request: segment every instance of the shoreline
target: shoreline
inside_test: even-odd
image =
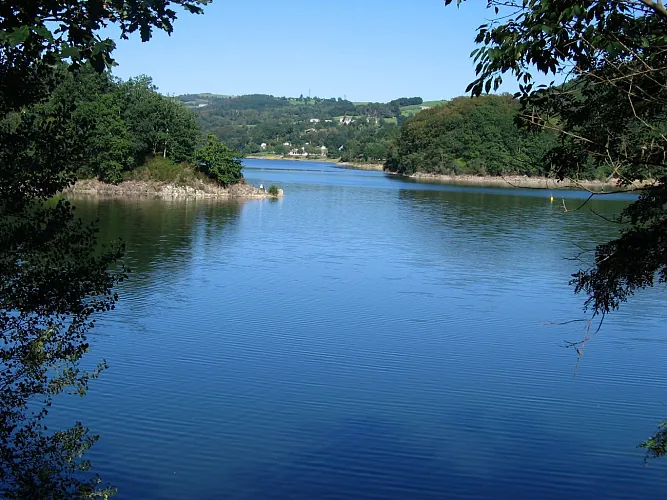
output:
[[[264,155],[262,156],[248,156],[244,159],[271,160],[277,160],[301,162],[305,161],[308,162],[316,162],[333,164],[345,168],[359,170],[366,170],[383,171],[383,164],[367,163],[357,163],[343,162],[336,158],[318,158],[296,157],[282,157],[278,155]]]
[[[389,174],[409,178],[420,182],[469,186],[496,187],[528,189],[555,190],[582,190],[601,193],[617,192],[632,192],[643,187],[643,183],[634,183],[630,186],[622,187],[613,182],[604,182],[596,180],[585,180],[579,181],[568,179],[560,181],[552,178],[542,177],[531,177],[523,175],[493,176],[455,175],[419,173],[408,176],[392,172],[385,172]]]
[[[235,200],[278,198],[283,197],[283,190],[280,189],[277,196],[273,196],[254,186],[240,183],[225,187],[200,182],[194,186],[180,186],[168,183],[155,181],[124,181],[116,185],[104,183],[98,180],[78,180],[75,184],[63,190],[62,194],[72,196],[108,197],[115,198],[141,198],[164,199],[202,199]]]
[[[629,186],[619,186],[614,181],[606,182],[595,180],[584,180],[580,181],[565,179],[561,181],[546,177],[531,177],[524,175],[490,176],[462,175],[432,174],[419,172],[408,176],[394,172],[384,171],[384,164],[368,163],[359,163],[343,162],[338,159],[333,159],[294,157],[284,157],[273,155],[265,156],[247,156],[248,159],[293,161],[298,162],[315,162],[328,163],[342,168],[354,170],[381,171],[387,174],[414,180],[419,182],[450,185],[488,187],[510,188],[552,190],[581,190],[599,193],[620,192],[632,192],[640,189],[649,182],[642,183],[636,182]]]

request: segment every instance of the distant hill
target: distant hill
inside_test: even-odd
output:
[[[177,96],[177,100],[178,100],[190,108],[194,108],[203,107],[211,103],[216,99],[221,98],[230,98],[235,96],[206,93],[202,93],[198,94],[188,94]]]
[[[442,101],[424,102],[420,97],[400,98],[387,103],[371,102],[353,102],[340,98],[298,97],[278,97],[262,94],[231,96],[204,93],[176,96],[178,100],[196,112],[198,120],[204,131],[213,133],[230,146],[246,154],[265,153],[318,156],[325,152],[329,158],[340,158],[346,161],[382,161],[387,157],[389,144],[398,134],[398,127],[411,116]]]

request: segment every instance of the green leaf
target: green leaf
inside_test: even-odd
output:
[[[66,45],[62,45],[64,46],[61,49],[61,54],[63,58],[79,59],[81,55],[80,51],[78,48]]]
[[[44,26],[40,25],[32,28],[33,32],[39,36],[49,41],[49,42],[53,42],[54,40],[53,33],[52,35],[51,31]]]
[[[2,39],[6,41],[12,48],[17,46],[25,42],[28,38],[30,34],[29,26],[23,26],[16,28],[10,32],[2,32]]]

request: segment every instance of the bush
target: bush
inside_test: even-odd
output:
[[[242,170],[243,166],[239,157],[240,155],[221,142],[212,134],[208,134],[207,139],[207,144],[198,150],[195,156],[198,169],[207,176],[223,186],[239,183],[243,178]]]
[[[168,158],[158,157],[153,157],[140,167],[132,171],[126,172],[124,176],[125,180],[152,181],[162,182],[177,185],[193,185],[200,181],[208,181],[208,178],[203,174],[197,171],[193,166],[186,163],[175,163]]]
[[[272,196],[278,196],[278,193],[279,189],[277,185],[272,184],[268,189],[268,194]]]

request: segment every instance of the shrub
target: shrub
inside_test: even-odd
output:
[[[268,194],[270,194],[272,196],[278,196],[278,193],[279,189],[277,185],[273,184],[268,188]]]
[[[154,181],[167,183],[177,185],[195,185],[199,181],[210,181],[205,175],[196,171],[192,165],[185,163],[174,163],[171,159],[160,157],[153,157],[147,161],[147,163],[130,172],[126,172],[125,177],[126,180],[148,181]]]
[[[198,169],[210,178],[222,185],[225,186],[241,182],[243,178],[242,170],[243,166],[238,153],[231,149],[221,142],[212,134],[208,134],[206,145],[197,150],[195,156]]]

